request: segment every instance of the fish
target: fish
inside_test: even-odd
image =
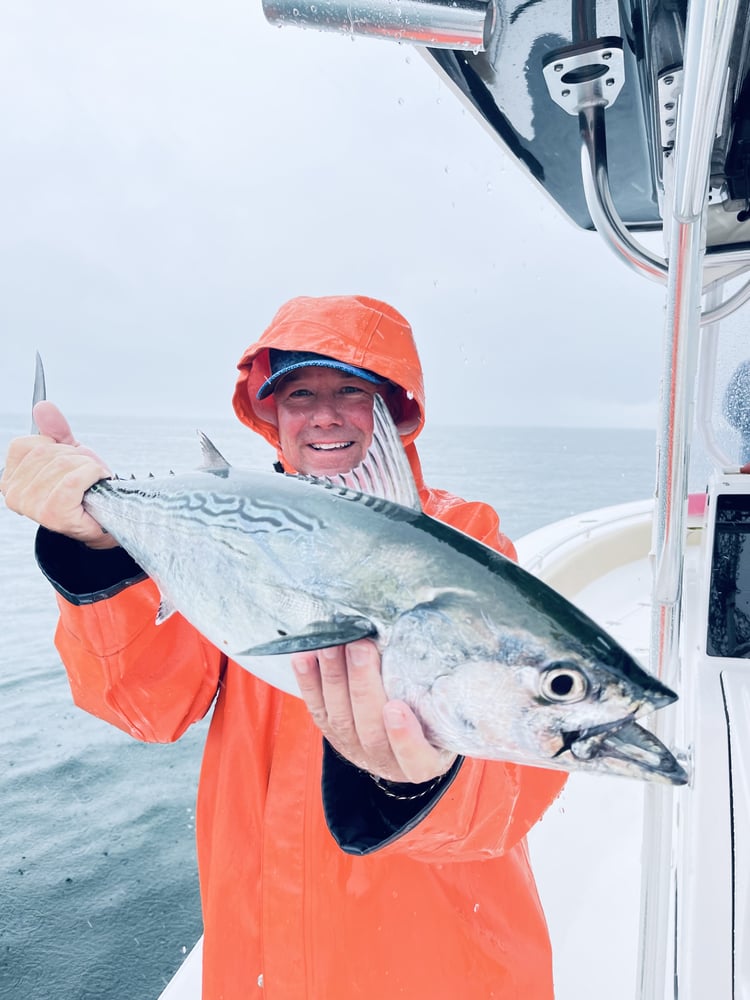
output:
[[[178,612],[231,660],[274,686],[300,697],[289,660],[290,654],[372,638],[381,654],[383,684],[388,698],[407,702],[433,745],[464,756],[566,770],[620,775],[681,786],[689,775],[675,755],[636,719],[671,704],[678,696],[645,669],[597,623],[534,575],[482,543],[423,512],[407,458],[384,401],[375,394],[373,444],[362,466],[345,476],[324,479],[234,468],[202,434],[203,466],[196,471],[146,479],[102,479],[85,492],[83,506],[156,583],[161,594],[157,623]]]

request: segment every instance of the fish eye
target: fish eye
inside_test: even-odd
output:
[[[572,663],[561,662],[550,666],[542,673],[540,680],[540,692],[547,701],[558,703],[574,703],[580,701],[586,696],[589,687],[587,678],[580,668]]]

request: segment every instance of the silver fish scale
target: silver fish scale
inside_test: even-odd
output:
[[[209,491],[203,492],[196,490],[168,494],[157,490],[124,490],[116,488],[101,488],[97,486],[92,489],[97,496],[106,500],[108,494],[116,494],[117,500],[136,505],[146,501],[153,516],[170,518],[175,515],[186,521],[192,520],[201,525],[205,523],[203,515],[208,515],[217,526],[240,530],[253,534],[273,532],[312,532],[324,528],[325,524],[319,517],[273,503],[246,496]],[[118,509],[118,516],[126,518],[125,512]]]
[[[314,516],[251,497],[229,496],[215,492],[210,492],[203,495],[196,493],[191,494],[196,502],[190,503],[190,494],[185,495],[188,509],[196,509],[216,517],[222,524],[254,533],[288,531],[298,532],[303,531],[311,532],[325,527],[324,521]]]

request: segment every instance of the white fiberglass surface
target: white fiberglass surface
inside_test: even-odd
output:
[[[191,951],[183,964],[165,989],[160,995],[158,1000],[201,1000],[202,958],[202,937]]]
[[[736,663],[722,672],[722,682],[729,720],[731,764],[734,871],[734,985],[736,998],[750,998],[750,858],[747,851],[750,846],[750,664],[746,661]]]
[[[599,996],[614,1000],[632,1000],[636,993],[641,877],[641,851],[643,816],[643,783],[632,779],[591,774],[571,774],[562,795],[529,836],[533,867],[552,938],[556,1000],[573,1000]],[[646,666],[650,623],[650,574],[646,533],[636,545],[633,519],[648,528],[648,505],[640,504],[570,519],[539,533],[535,542],[544,546],[545,577],[564,565],[555,582],[589,580],[579,591],[567,590],[565,595],[608,630]],[[533,562],[533,547],[521,544],[524,562]]]

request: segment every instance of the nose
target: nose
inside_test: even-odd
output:
[[[312,423],[316,426],[326,427],[342,425],[343,421],[339,408],[333,398],[325,398],[317,397],[314,405],[311,410],[310,417]]]

